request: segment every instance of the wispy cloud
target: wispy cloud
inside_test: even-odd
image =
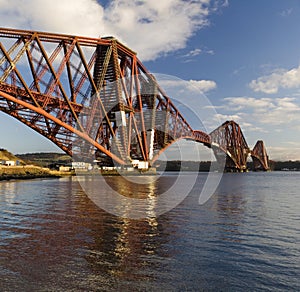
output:
[[[267,148],[269,156],[272,160],[284,161],[289,160],[298,160],[300,159],[299,152],[299,147],[291,147],[273,146],[267,145]]]
[[[300,104],[297,98],[293,97],[283,97],[271,98],[269,97],[259,98],[244,96],[239,97],[230,97],[224,98],[223,108],[219,108],[219,113],[214,117],[222,121],[233,119],[240,125],[243,132],[250,147],[253,147],[255,143],[258,139],[262,139],[266,143],[268,154],[272,160],[300,159],[299,144],[298,139],[300,131]]]
[[[287,125],[292,123],[296,123],[300,122],[300,105],[297,103],[295,98],[288,97],[276,98],[264,98],[242,97],[229,97],[224,99],[227,109],[233,112],[237,111],[239,112],[243,112],[246,117],[248,121],[253,121],[254,124],[260,124],[276,126],[283,125]]]
[[[197,48],[195,49],[194,49],[190,51],[182,56],[184,58],[191,58],[197,56],[201,54],[205,54],[214,55],[214,51],[210,49],[204,48],[206,49]]]
[[[223,122],[225,121],[229,121],[233,120],[237,122],[237,123],[242,119],[240,115],[238,114],[224,114],[218,113],[213,117],[217,120],[219,120]]]
[[[209,55],[213,55],[215,54],[213,50],[205,48],[203,49],[199,48],[195,48],[197,49],[194,49],[185,54],[181,55],[180,57],[183,61],[181,62],[186,63],[194,62],[196,59],[195,57],[199,56],[197,55],[202,55],[206,54]]]
[[[239,113],[231,114],[223,114],[219,113],[215,114],[214,119],[216,119],[223,122],[232,120],[239,124],[241,128],[244,132],[260,132],[264,133],[267,131],[261,127],[259,127],[252,123],[248,122],[247,114],[246,114],[242,112],[237,112]]]
[[[250,88],[256,92],[261,92],[269,94],[272,94],[277,93],[280,88],[288,89],[300,87],[300,66],[297,67],[290,70],[280,69],[275,70],[274,72],[268,75],[262,76],[255,80],[252,80],[249,84]]]
[[[180,0],[140,1],[136,0],[132,1],[126,1],[116,0],[110,1],[108,5],[104,6],[94,0],[52,0],[47,1],[33,0],[29,1],[17,0],[13,1],[7,0],[0,0],[0,26],[37,30],[41,30],[79,35],[85,35],[94,37],[111,35],[116,37],[134,50],[138,51],[138,56],[143,60],[152,60],[162,55],[185,47],[190,37],[198,30],[209,25],[209,15],[225,5],[226,1],[210,0]],[[196,48],[193,53],[196,54],[200,52]]]
[[[235,76],[237,76],[241,74],[241,72],[245,70],[247,68],[244,66],[242,66],[238,68],[232,71],[234,72],[230,73]]]
[[[183,56],[184,57],[194,57],[200,54],[201,54],[202,50],[199,48],[192,50]]]
[[[286,17],[287,17],[292,14],[293,10],[293,8],[290,8],[283,10],[279,13],[281,15],[279,16]]]

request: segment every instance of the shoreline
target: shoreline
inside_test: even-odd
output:
[[[0,181],[6,181],[18,179],[22,180],[25,179],[46,178],[58,178],[62,176],[57,173],[53,173],[50,169],[46,168],[44,168],[32,165],[27,165],[25,166],[1,166],[0,169]]]
[[[132,171],[116,170],[109,170],[75,171],[66,171],[50,170],[49,168],[45,168],[33,165],[26,165],[24,166],[0,166],[0,181],[19,180],[23,180],[41,178],[59,178],[69,176],[74,176],[78,175],[81,176],[90,175],[113,176],[135,176],[156,175],[156,169],[151,169],[147,171],[140,171],[136,170]]]

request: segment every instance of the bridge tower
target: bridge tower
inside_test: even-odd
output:
[[[225,171],[234,171],[241,172],[246,171],[247,167],[247,158],[250,152],[250,150],[240,127],[236,122],[232,121],[227,121],[210,133],[211,141],[211,146],[213,150],[216,157],[217,161],[224,159],[226,159],[225,166]]]
[[[251,156],[253,161],[253,170],[258,171],[266,171],[270,170],[269,162],[269,158],[263,141],[259,139],[251,152]]]

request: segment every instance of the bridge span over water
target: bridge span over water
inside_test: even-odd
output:
[[[176,107],[169,96],[165,93],[156,80],[147,70],[137,57],[136,53],[112,37],[94,38],[30,31],[0,28],[0,110],[15,118],[50,140],[71,156],[85,154],[107,164],[131,165],[134,161],[138,161],[149,167],[169,145],[180,139],[194,140],[212,148],[217,159],[226,156],[226,169],[237,171],[245,171],[248,155],[252,156],[256,170],[268,170],[269,166],[267,153],[263,142],[259,140],[252,151],[249,147],[239,125],[233,121],[227,121],[211,133],[195,130],[191,127],[188,121]]]

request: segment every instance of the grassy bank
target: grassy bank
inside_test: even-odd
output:
[[[31,165],[26,165],[28,166],[0,166],[0,180],[21,179],[31,179],[35,178],[52,177],[59,177],[58,173],[54,173],[51,171],[49,169]]]

